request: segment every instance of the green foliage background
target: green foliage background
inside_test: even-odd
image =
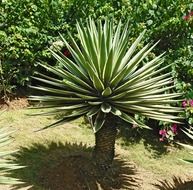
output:
[[[145,41],[156,41],[161,40],[154,53],[157,54],[167,51],[167,55],[165,64],[174,63],[173,70],[174,76],[176,77],[177,91],[185,92],[186,98],[193,98],[193,84],[192,80],[193,76],[193,42],[193,15],[187,21],[183,18],[193,10],[193,5],[192,0],[168,0],[166,1],[158,0],[74,0],[2,0],[0,7],[0,57],[2,64],[5,73],[11,70],[15,73],[14,76],[10,82],[12,85],[25,86],[30,80],[29,76],[33,74],[36,66],[36,61],[40,60],[45,61],[51,64],[56,64],[47,49],[55,41],[59,39],[59,32],[65,35],[69,29],[75,36],[75,26],[76,20],[82,19],[83,23],[90,14],[95,20],[105,17],[114,17],[115,24],[120,18],[124,21],[129,20],[130,26],[130,37],[131,44],[143,29],[147,29]]]

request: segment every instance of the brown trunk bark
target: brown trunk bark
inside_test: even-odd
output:
[[[95,134],[95,147],[93,153],[93,158],[97,166],[102,169],[108,169],[111,165],[114,158],[115,152],[115,142],[117,131],[115,117],[114,117],[111,115],[107,117],[105,122],[102,128],[96,133]]]

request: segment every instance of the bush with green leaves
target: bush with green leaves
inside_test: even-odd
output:
[[[182,114],[186,121],[186,126],[187,124],[188,128],[192,126],[193,126],[193,99],[187,99],[189,100],[184,100],[182,103],[182,105],[185,110],[183,113],[184,114]]]
[[[130,37],[129,34],[128,22],[123,25],[121,22],[115,27],[113,20],[107,19],[96,23],[90,18],[85,25],[78,21],[76,25],[78,33],[79,43],[69,34],[70,41],[68,42],[61,34],[61,39],[68,49],[74,59],[70,59],[64,55],[57,49],[54,51],[50,49],[53,56],[63,66],[60,68],[43,63],[38,63],[53,75],[51,76],[40,73],[38,77],[32,77],[43,84],[40,86],[31,86],[31,88],[36,89],[45,93],[44,95],[31,96],[29,100],[36,101],[41,101],[43,105],[37,109],[47,109],[39,115],[50,115],[63,114],[62,119],[44,128],[52,127],[67,122],[71,121],[83,116],[87,116],[94,131],[96,140],[96,145],[93,154],[94,159],[98,165],[107,167],[111,164],[114,157],[114,151],[115,139],[117,131],[117,122],[118,118],[143,128],[149,128],[142,122],[133,116],[137,114],[156,120],[179,123],[178,119],[181,119],[176,114],[181,112],[183,108],[170,105],[178,100],[174,99],[182,95],[179,93],[164,93],[174,88],[171,73],[166,72],[162,74],[170,65],[163,67],[164,58],[162,54],[150,60],[146,59],[148,55],[158,43],[153,44],[149,43],[143,47],[139,47],[141,41],[144,36],[145,31],[141,33],[128,49],[128,45]]]
[[[14,91],[15,87],[12,83],[12,81],[15,76],[15,72],[13,70],[9,71],[4,70],[3,66],[2,65],[0,61],[0,100],[4,100],[2,101],[5,102],[5,103],[9,101],[10,97],[13,96]]]
[[[77,19],[82,19],[82,22],[85,22],[86,18],[90,15],[97,20],[106,17],[114,17],[114,23],[117,24],[119,19],[125,20],[129,20],[130,30],[128,31],[130,34],[129,44],[131,44],[140,32],[146,28],[147,30],[145,38],[142,40],[141,45],[144,41],[148,42],[150,40],[156,41],[161,40],[161,41],[155,49],[156,54],[159,54],[166,50],[168,50],[167,62],[172,62],[179,59],[182,55],[182,51],[178,49],[186,47],[192,32],[193,24],[191,15],[187,17],[193,8],[193,4],[191,0],[169,0],[165,1],[159,0],[134,0],[130,1],[124,0],[40,0],[4,0],[1,2],[0,13],[0,58],[8,69],[8,70],[17,69],[17,76],[12,83],[19,85],[25,85],[30,80],[29,76],[33,73],[36,61],[40,60],[54,64],[55,62],[47,49],[54,42],[58,40],[59,32],[60,32],[67,36],[67,29],[75,36],[76,30],[75,24]],[[174,54],[175,50],[179,50],[178,54]]]
[[[56,39],[58,35],[58,31],[64,31],[68,26],[63,18],[65,9],[62,8],[67,4],[60,0],[54,0],[56,1],[48,0],[30,1],[28,0],[24,1],[16,0],[9,0],[1,2],[0,15],[0,23],[1,21],[0,30],[0,52],[1,50],[0,58],[6,69],[11,71],[16,69],[17,73],[17,77],[11,82],[18,85],[25,85],[29,79],[31,74],[33,73],[36,61],[39,59],[47,61],[49,60],[51,61],[49,52],[47,50],[51,43]]]

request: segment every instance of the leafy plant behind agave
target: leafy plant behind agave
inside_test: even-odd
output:
[[[12,142],[12,138],[11,140],[10,136],[13,132],[14,131],[9,131],[8,128],[0,128],[0,184],[17,184],[22,183],[19,180],[14,178],[4,176],[6,175],[8,171],[18,169],[23,167],[13,163],[11,160],[7,160],[5,157],[9,155],[10,155],[16,151],[5,151],[5,146],[7,150],[8,145]]]
[[[46,85],[42,86],[32,86],[32,88],[45,92],[48,95],[38,96],[31,96],[29,100],[40,101],[44,104],[43,108],[50,108],[40,115],[64,113],[65,115],[62,119],[53,124],[44,128],[46,128],[76,119],[84,115],[88,116],[95,133],[96,141],[96,145],[93,155],[97,163],[108,163],[107,166],[112,162],[114,155],[114,148],[116,132],[116,119],[120,118],[125,121],[142,127],[149,128],[146,125],[133,117],[134,114],[140,114],[156,120],[178,123],[178,117],[173,115],[174,113],[181,112],[181,108],[171,106],[169,104],[177,101],[172,99],[181,95],[176,93],[165,94],[166,91],[173,88],[170,73],[159,74],[169,66],[164,67],[160,67],[163,62],[163,54],[141,66],[144,60],[157,43],[153,45],[148,44],[137,52],[137,47],[145,33],[146,32],[142,32],[129,49],[128,46],[129,39],[128,30],[128,23],[123,28],[121,22],[115,27],[112,20],[105,19],[104,24],[100,21],[96,24],[92,19],[89,19],[85,28],[81,22],[77,22],[78,37],[80,41],[81,46],[78,45],[73,37],[69,34],[71,40],[70,45],[61,34],[61,38],[72,55],[73,60],[68,59],[62,53],[51,50],[52,54],[63,67],[62,69],[42,63],[38,63],[46,69],[57,76],[56,78],[40,74],[40,77],[32,77]]]

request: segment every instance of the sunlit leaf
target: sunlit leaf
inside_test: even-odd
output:
[[[41,107],[46,110],[40,113],[43,115],[54,115],[60,113],[64,115],[62,119],[58,121],[53,125],[49,125],[46,128],[58,125],[62,123],[68,122],[81,116],[86,115],[90,120],[96,133],[103,125],[109,114],[113,115],[122,119],[139,127],[148,128],[144,123],[134,117],[135,114],[139,114],[144,117],[148,117],[157,120],[169,122],[181,123],[182,118],[177,115],[184,110],[175,106],[183,94],[173,92],[174,85],[173,78],[168,70],[171,65],[163,66],[164,58],[164,53],[150,60],[148,56],[150,52],[154,49],[158,42],[153,44],[149,43],[141,47],[141,43],[146,31],[142,31],[138,38],[128,48],[129,38],[129,27],[128,22],[124,23],[120,22],[115,27],[113,20],[106,18],[95,23],[94,19],[90,18],[84,23],[78,21],[76,25],[78,33],[76,37],[69,34],[69,38],[65,36],[60,35],[62,40],[72,56],[72,58],[67,58],[60,52],[50,50],[54,57],[62,66],[58,67],[42,63],[39,64],[50,73],[46,75],[40,73],[38,77],[33,78],[42,84],[39,86],[32,86],[33,89],[44,92],[44,95],[30,96],[29,99],[33,101],[41,101]],[[68,43],[66,39],[71,39]]]

